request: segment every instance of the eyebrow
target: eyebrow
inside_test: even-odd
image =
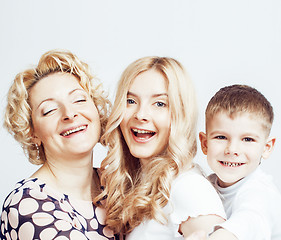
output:
[[[68,97],[69,96],[75,92],[77,91],[81,91],[85,92],[85,90],[80,88],[75,88],[77,89],[74,89],[68,93]],[[46,99],[41,102],[40,103],[37,107],[36,110],[45,102],[52,101],[55,99],[53,98],[48,98]]]
[[[156,97],[158,97],[164,96],[168,97],[168,94],[166,93],[160,93],[156,94],[154,94],[151,96],[155,98]],[[138,97],[138,95],[132,92],[128,91],[127,96],[130,95],[137,97]]]
[[[249,132],[245,132],[245,133],[240,134],[240,136],[247,137],[253,137],[258,139],[259,138],[261,137],[257,134]],[[228,132],[227,131],[215,130],[217,131],[209,132],[209,133],[211,136],[216,135],[228,135]]]

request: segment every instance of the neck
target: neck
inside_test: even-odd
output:
[[[70,159],[66,160],[60,159],[46,158],[48,159],[43,165],[32,177],[37,177],[51,187],[58,191],[71,197],[79,200],[83,200],[92,201],[93,189],[96,187],[93,180],[93,164],[92,157],[88,155],[88,158],[78,159]]]
[[[142,159],[140,158],[139,160],[142,167],[145,167],[149,161],[148,159]]]

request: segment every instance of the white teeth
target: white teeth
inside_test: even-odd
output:
[[[237,167],[242,165],[242,163],[236,163],[226,162],[222,161],[223,165],[230,167]]]
[[[153,131],[142,130],[138,129],[132,129],[134,132],[142,134],[146,134],[153,133]]]
[[[62,136],[67,136],[71,134],[72,133],[82,130],[86,129],[86,126],[81,126],[79,127],[78,127],[74,129],[69,130],[63,133],[62,132]]]

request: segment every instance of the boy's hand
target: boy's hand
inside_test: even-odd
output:
[[[207,237],[204,231],[199,231],[195,232],[189,236],[184,239],[186,240],[207,240]]]

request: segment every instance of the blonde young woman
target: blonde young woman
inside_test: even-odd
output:
[[[98,196],[97,200],[107,197],[106,209],[107,213],[106,223],[117,233],[124,233],[129,240],[147,239],[152,240],[181,239],[198,230],[203,230],[210,233],[214,225],[223,221],[225,216],[222,204],[216,192],[209,182],[203,177],[200,171],[192,162],[196,152],[196,132],[197,110],[194,89],[190,80],[181,64],[172,58],[146,57],[138,60],[129,65],[123,73],[119,82],[113,109],[106,128],[104,139],[109,148],[108,155],[101,165],[102,172],[101,183],[104,187],[104,191]]]
[[[25,70],[17,75],[8,93],[8,102],[5,115],[5,126],[21,145],[31,164],[42,165],[33,175],[17,183],[16,187],[5,200],[1,217],[1,228],[0,239],[115,239],[112,231],[104,224],[104,209],[97,205],[93,205],[92,199],[100,193],[99,176],[93,166],[92,151],[104,130],[107,120],[109,103],[98,80],[91,75],[87,64],[79,60],[75,55],[68,51],[52,50],[42,55],[38,65],[33,68]]]

